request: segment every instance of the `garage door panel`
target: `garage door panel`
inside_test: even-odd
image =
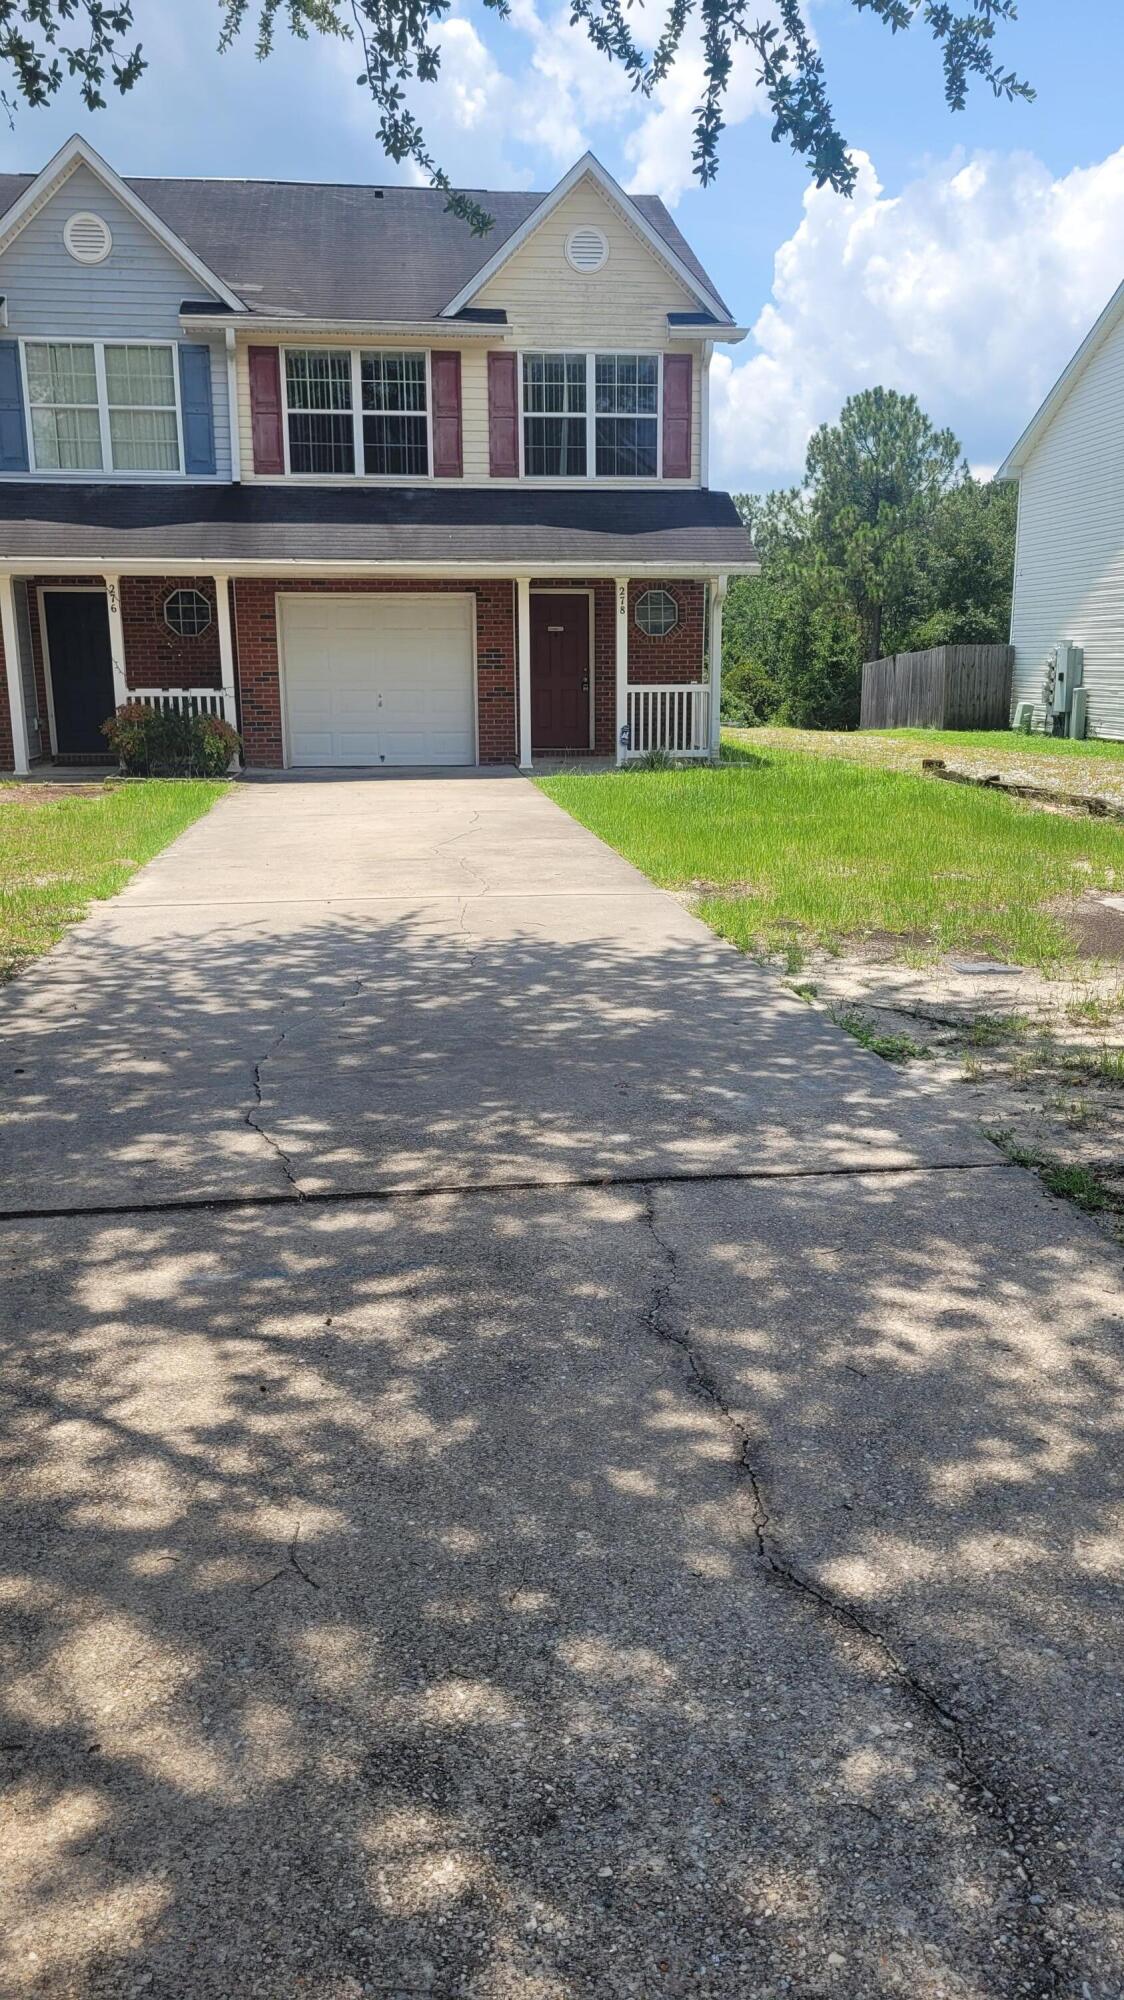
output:
[[[335,598],[309,593],[280,601],[290,764],[330,765],[469,764],[475,759],[475,727],[472,599],[454,593],[442,598],[386,594]]]

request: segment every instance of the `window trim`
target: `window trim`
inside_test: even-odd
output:
[[[624,488],[663,481],[663,393],[664,351],[659,349],[609,346],[604,342],[595,347],[529,347],[517,349],[518,425],[518,448],[519,480],[538,486],[579,487],[583,485]],[[534,354],[584,356],[586,365],[586,473],[580,476],[527,474],[525,460],[524,357]],[[596,469],[595,359],[598,354],[629,355],[657,359],[656,426],[657,448],[656,473],[648,476],[598,475]]]
[[[431,349],[414,343],[390,346],[369,342],[354,346],[331,342],[301,343],[295,341],[278,347],[283,421],[284,476],[297,482],[318,485],[356,482],[385,487],[433,483],[433,414]],[[420,353],[424,354],[425,366],[427,474],[423,475],[370,474],[364,470],[365,456],[363,425],[361,356],[365,353]],[[290,353],[322,352],[347,353],[350,358],[351,404],[354,469],[352,473],[296,473],[291,469],[287,358]]]
[[[90,336],[71,333],[38,333],[19,336],[22,388],[30,474],[46,479],[79,481],[85,483],[107,480],[148,483],[184,479],[185,458],[178,341],[148,337]],[[92,346],[98,397],[98,412],[102,462],[99,468],[56,468],[39,466],[36,457],[27,353],[28,346]],[[113,465],[105,359],[105,347],[160,347],[171,352],[178,462],[174,470],[142,469],[116,469]]]

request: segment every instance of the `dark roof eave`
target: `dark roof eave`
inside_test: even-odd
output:
[[[0,484],[0,567],[64,566],[76,562],[128,570],[130,565],[283,568],[301,564],[408,569],[448,566],[467,572],[474,567],[514,574],[521,570],[613,571],[748,568],[756,558],[729,495],[700,490],[611,489],[600,492],[485,487],[321,488],[266,484],[89,485],[16,481]]]

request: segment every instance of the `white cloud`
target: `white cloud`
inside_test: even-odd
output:
[[[695,183],[692,160],[696,115],[705,87],[704,59],[697,30],[693,20],[669,76],[652,92],[649,110],[626,140],[624,150],[633,170],[627,186],[633,191],[659,194],[670,207]],[[758,57],[742,45],[735,50],[723,112],[727,128],[740,124],[750,117],[769,109],[757,79]],[[755,20],[768,17],[768,9],[757,8]]]
[[[1124,148],[1101,162],[1054,179],[1044,164],[1027,154],[953,156],[888,197],[866,155],[856,155],[860,182],[851,202],[824,190],[807,192],[802,222],[776,254],[772,295],[757,319],[749,348],[716,357],[712,402],[714,477],[737,486],[759,486],[797,477],[811,429],[836,415],[846,394],[876,383],[915,393],[934,421],[953,425],[972,459],[990,467],[1012,444],[1124,273]]]

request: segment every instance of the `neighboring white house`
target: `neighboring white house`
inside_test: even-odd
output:
[[[1124,739],[1124,287],[1122,283],[996,476],[1019,481],[1019,500],[1011,640],[1015,652],[1013,700],[1039,704],[1048,653],[1061,640],[1083,647],[1089,735]]]

